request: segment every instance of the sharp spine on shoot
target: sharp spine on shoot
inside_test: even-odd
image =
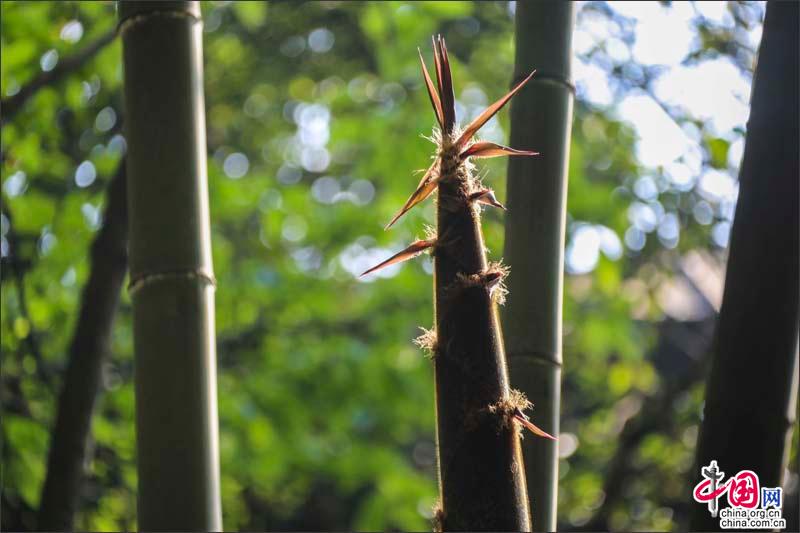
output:
[[[506,207],[496,199],[494,192],[490,189],[485,188],[471,194],[469,197],[470,201],[499,208],[506,211]]]
[[[508,93],[486,109],[467,126],[464,131],[455,143],[457,147],[464,147],[480,128],[489,120],[520,90],[521,90],[534,75],[536,71],[535,70],[519,83]]]
[[[444,121],[441,101],[439,97],[439,94],[429,75],[420,49],[418,48],[419,56],[422,68],[423,76],[432,106],[433,106],[436,117],[440,127],[444,128]]]
[[[443,78],[441,61],[437,39],[436,37],[432,37],[432,41],[434,52],[434,63],[435,71],[437,82],[437,87],[440,98],[442,98],[443,91],[442,88],[442,78]],[[444,123],[442,126],[444,127]]]
[[[417,188],[398,212],[384,228],[388,230],[409,210],[426,199],[436,188],[442,176],[443,153],[448,152],[447,148],[454,146],[458,149],[462,149],[458,157],[462,160],[472,157],[529,156],[540,155],[536,152],[519,150],[485,141],[478,141],[467,147],[468,143],[479,129],[501,109],[534,75],[535,71],[524,79],[502,98],[490,106],[473,121],[454,142],[451,137],[455,127],[455,114],[452,81],[449,68],[449,60],[444,42],[440,35],[433,39],[435,53],[435,64],[437,79],[438,95],[428,74],[421,52],[420,57],[426,86],[437,120],[442,128],[439,150],[435,159],[424,175]]]
[[[485,141],[479,141],[470,146],[460,154],[461,159],[465,159],[469,157],[485,158],[503,156],[532,156],[539,155],[538,152],[516,150],[512,148]]]
[[[406,248],[379,264],[363,272],[359,277],[362,277],[369,274],[386,267],[403,262],[416,257],[436,245],[436,239],[430,239],[428,240],[416,240]]]
[[[443,109],[444,123],[444,130],[443,132],[446,136],[451,134],[455,125],[455,103],[450,66],[445,42],[441,35],[437,36],[439,48],[442,78],[441,83],[441,97]]]
[[[440,161],[438,157],[428,169],[421,179],[417,188],[412,194],[400,210],[386,226],[384,229],[387,230],[403,215],[409,210],[419,203],[423,201],[435,190],[437,182],[436,171],[437,164]]]
[[[545,438],[552,440],[557,441],[558,439],[543,430],[531,422],[530,419],[521,409],[517,408],[514,413],[514,418],[519,422],[527,429],[536,435]]]

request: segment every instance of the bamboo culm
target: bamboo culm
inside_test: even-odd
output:
[[[751,108],[739,178],[739,194],[731,235],[724,289],[705,394],[703,417],[696,450],[696,462],[691,474],[691,486],[701,481],[700,471],[714,460],[727,476],[723,483],[744,469],[757,473],[762,487],[777,487],[782,485],[793,430],[796,422],[798,368],[798,325],[800,321],[800,258],[797,229],[800,224],[800,211],[798,207],[800,164],[800,135],[797,118],[800,114],[800,54],[798,50],[800,7],[796,2],[769,2],[766,8],[764,27],[752,89]],[[719,516],[712,516],[707,507],[692,501],[689,528],[693,531],[716,531],[721,529]]]
[[[559,430],[562,353],[562,310],[567,187],[574,90],[571,81],[572,37],[575,7],[571,2],[538,1],[517,3],[515,41],[515,79],[524,76],[535,64],[538,74],[514,101],[510,110],[510,139],[514,146],[534,146],[544,154],[537,158],[511,158],[508,162],[507,184],[509,212],[505,218],[505,242],[504,257],[514,273],[508,280],[509,296],[501,316],[512,386],[519,388],[534,403],[537,421],[543,429],[557,436]],[[557,443],[540,439],[527,439],[522,444],[527,476],[533,526],[535,531],[554,531],[557,526],[558,467],[559,461]]]
[[[211,253],[203,84],[202,25],[198,1],[127,1],[119,3],[120,33],[123,42],[125,114],[125,134],[128,145],[128,193],[130,221],[130,292],[133,310],[138,487],[137,520],[141,530],[222,531],[216,393],[216,350],[214,316],[214,280]]]

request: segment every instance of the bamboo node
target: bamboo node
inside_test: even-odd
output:
[[[533,407],[533,405],[520,390],[511,389],[507,398],[505,398],[489,406],[486,410],[490,413],[500,417],[499,424],[499,430],[508,429],[512,429],[520,438],[524,438],[522,428],[527,429],[537,436],[552,440],[557,442],[557,438],[551,435],[534,424],[524,412],[526,410]]]
[[[189,19],[193,22],[202,22],[202,19],[187,11],[172,10],[166,11],[153,11],[133,15],[120,22],[118,26],[118,31],[119,35],[123,36],[132,28],[151,19],[164,19],[168,18]]]
[[[430,226],[426,226],[425,229],[426,239],[430,238],[436,241],[436,245],[431,249],[430,254],[435,257],[439,251],[443,251],[456,245],[461,241],[461,236],[457,235],[451,228],[446,229],[442,235],[437,237],[436,234],[436,229]],[[432,234],[432,237],[427,236]]]
[[[500,400],[493,404],[489,405],[486,409],[488,412],[499,417],[499,430],[508,429],[514,430],[521,439],[522,435],[521,427],[514,422],[520,415],[524,416],[523,412],[533,406],[524,393],[515,389],[511,389],[507,397]]]
[[[459,151],[456,148],[456,142],[463,132],[462,128],[457,124],[455,124],[450,134],[446,134],[440,129],[436,127],[433,128],[432,136],[430,140],[436,144],[438,148],[438,153],[443,157],[451,153],[455,156],[457,156]]]
[[[437,203],[439,207],[450,213],[457,213],[463,210],[469,203],[467,197],[461,189],[455,196],[444,196],[440,194],[437,198]]]
[[[178,270],[146,273],[139,274],[131,280],[128,286],[128,292],[133,295],[144,287],[148,285],[166,280],[184,279],[187,280],[197,280],[204,284],[216,288],[216,280],[213,274],[200,269],[195,270],[187,269]]]
[[[455,152],[449,151],[442,154],[441,165],[441,176],[440,181],[456,180],[461,181],[463,180],[464,173],[462,169],[462,163]]]
[[[437,236],[437,232],[436,228],[430,225],[425,224],[423,228],[424,234],[424,239],[427,240],[436,241],[438,240]]]
[[[505,284],[505,280],[511,269],[500,261],[496,262],[491,262],[486,270],[487,286],[491,296],[498,305],[504,305],[508,290]]]
[[[473,203],[470,197],[476,191],[481,189],[481,183],[479,178],[475,177],[476,166],[469,160],[463,160],[457,155],[453,155],[451,159],[442,159],[442,176],[440,181],[444,182],[448,181],[457,184],[457,188],[454,195],[449,195],[444,199],[440,193],[440,205],[450,212],[459,212],[465,208],[472,209]]]
[[[509,267],[505,266],[500,262],[491,262],[486,269],[481,272],[474,274],[468,274],[458,273],[456,282],[459,289],[466,289],[474,287],[485,287],[494,301],[499,305],[503,305],[508,291],[503,281],[510,271]]]
[[[438,341],[436,332],[434,328],[428,329],[420,327],[423,333],[414,339],[413,343],[424,351],[427,358],[434,359],[438,353]]]

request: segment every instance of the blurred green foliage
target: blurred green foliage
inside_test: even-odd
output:
[[[431,366],[410,341],[432,321],[430,263],[428,257],[361,282],[354,275],[412,240],[432,218],[431,202],[413,211],[390,233],[381,230],[417,182],[411,171],[426,167],[433,146],[420,135],[430,133],[434,118],[420,76],[416,48],[430,56],[429,36],[440,31],[449,42],[461,117],[504,93],[513,69],[513,12],[506,2],[325,2],[203,2],[205,77],[213,251],[217,278],[218,378],[223,509],[225,529],[426,529],[436,495],[433,386]],[[2,131],[3,265],[2,276],[3,526],[12,529],[30,528],[38,502],[59,380],[88,267],[87,249],[100,223],[105,187],[123,153],[120,42],[116,41],[60,84],[42,89]],[[666,371],[651,356],[665,314],[658,291],[676,275],[676,261],[690,249],[721,256],[709,239],[710,226],[691,217],[698,193],[671,189],[658,180],[663,207],[678,214],[682,234],[678,246],[649,239],[643,249],[604,255],[590,272],[566,277],[562,440],[560,525],[582,526],[605,504],[603,481],[625,421],[662,388]],[[135,454],[130,301],[125,294],[113,337],[113,356],[104,369],[104,389],[96,407],[85,489],[76,527],[91,530],[135,529]],[[621,239],[630,226],[635,182],[647,172],[635,158],[633,131],[611,111],[578,98],[570,165],[568,241],[585,224],[603,225]],[[613,528],[657,530],[675,528],[685,512],[702,389],[699,376],[676,396],[664,418],[632,453],[629,485],[609,513]],[[10,97],[57,57],[71,56],[117,23],[113,2],[2,2],[0,93]],[[705,165],[729,169],[729,140],[710,136],[702,143]],[[487,210],[486,239],[494,259],[502,249],[503,213]],[[504,161],[491,160],[481,165],[500,199],[504,198]],[[701,51],[726,50],[728,36],[702,24]],[[490,132],[502,142],[509,128],[505,112]],[[587,3],[582,10],[613,17],[604,3]],[[608,73],[624,86],[627,78],[611,67]]]

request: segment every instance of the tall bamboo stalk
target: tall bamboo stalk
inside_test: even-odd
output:
[[[508,208],[504,257],[511,268],[508,300],[502,317],[512,385],[520,389],[533,403],[535,417],[544,430],[556,435],[559,430],[559,418],[562,354],[561,350],[563,271],[567,180],[574,90],[571,83],[572,33],[574,22],[574,8],[571,2],[518,2],[516,10],[516,46],[515,81],[536,65],[537,75],[514,102],[511,111],[511,143],[515,146],[536,146],[543,154],[537,158],[511,158],[508,167]],[[558,467],[557,444],[550,440],[526,439],[523,444],[533,524],[535,531],[553,531],[556,527]]]
[[[719,468],[730,477],[745,469],[751,470],[759,476],[761,486],[778,487],[782,481],[789,440],[795,420],[796,398],[792,399],[792,387],[797,388],[798,356],[798,323],[800,319],[798,233],[800,214],[798,209],[800,165],[798,124],[800,84],[800,55],[798,51],[800,5],[793,2],[768,2],[751,99],[751,110],[739,180],[739,196],[731,235],[725,285],[705,399],[704,416],[698,442],[695,470],[691,474],[693,483],[701,482],[700,469],[716,459]],[[692,502],[691,529],[696,530],[720,530],[719,516],[713,517],[706,506]]]
[[[72,531],[75,512],[80,500],[87,443],[95,401],[101,386],[102,367],[110,348],[112,329],[128,264],[127,252],[128,232],[125,164],[123,160],[108,188],[102,226],[91,246],[90,257],[90,273],[82,294],[80,311],[68,352],[67,365],[59,397],[49,450],[46,477],[43,486],[37,524],[39,531]]]
[[[529,156],[538,154],[472,139],[476,132],[512,98],[532,77],[532,73],[522,80],[505,96],[489,107],[462,130],[455,123],[454,96],[448,54],[444,39],[434,39],[434,61],[437,83],[435,87],[420,56],[424,78],[440,129],[433,132],[437,149],[434,161],[407,202],[389,224],[394,224],[402,215],[437,190],[437,234],[415,242],[403,251],[365,273],[408,259],[430,249],[435,257],[435,329],[418,338],[418,343],[429,350],[434,359],[436,390],[438,459],[441,505],[437,512],[435,528],[447,531],[472,530],[529,531],[530,525],[524,467],[520,446],[520,424],[542,437],[553,438],[533,424],[523,412],[529,404],[524,396],[509,387],[503,343],[495,303],[506,294],[502,282],[507,270],[501,265],[488,263],[480,223],[482,205],[504,208],[474,174],[473,158],[504,156]]]
[[[221,530],[220,514],[214,316],[214,280],[212,267],[208,205],[202,59],[202,33],[199,3],[178,1],[162,2],[119,2],[125,73],[126,136],[128,144],[131,294],[133,306],[138,463],[138,528],[145,530]]]

